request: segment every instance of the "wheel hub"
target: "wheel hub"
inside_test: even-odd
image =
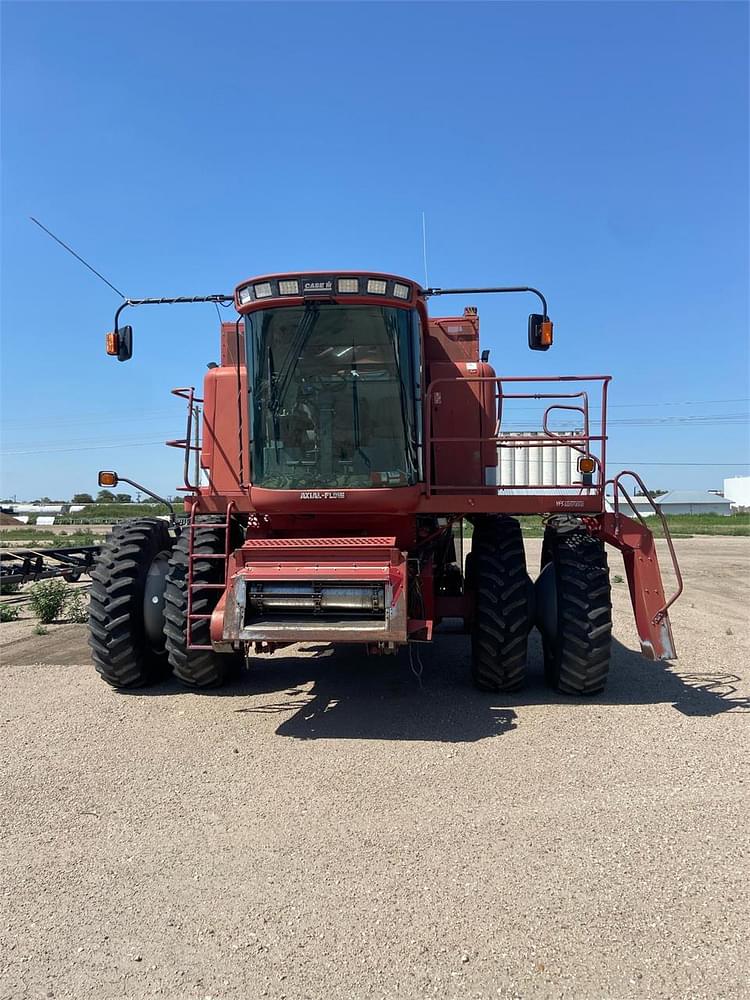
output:
[[[558,631],[557,580],[554,563],[550,561],[545,565],[536,581],[534,586],[535,604],[535,623],[544,638],[550,642],[557,640]]]
[[[150,566],[147,575],[144,588],[143,609],[144,630],[148,642],[152,649],[159,651],[164,648],[164,596],[170,556],[169,551],[162,551],[155,557]]]

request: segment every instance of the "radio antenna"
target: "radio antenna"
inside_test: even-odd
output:
[[[422,232],[423,254],[425,284],[425,288],[429,287],[427,257],[426,219],[425,214],[423,210],[422,215]]]
[[[115,286],[68,245],[60,239],[45,226],[34,217],[29,217],[31,221],[40,228],[88,269],[124,300],[128,297]]]

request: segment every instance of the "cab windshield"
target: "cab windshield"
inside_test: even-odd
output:
[[[252,432],[253,484],[271,489],[342,488],[371,488],[413,485],[419,478],[417,431],[419,388],[418,315],[406,309],[309,303],[302,307],[259,310],[246,316]]]

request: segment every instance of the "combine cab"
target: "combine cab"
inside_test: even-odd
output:
[[[232,303],[238,318],[221,326],[221,363],[208,371],[200,398],[191,387],[173,390],[187,402],[186,438],[168,443],[181,449],[189,522],[183,528],[150,518],[119,525],[103,548],[92,575],[90,638],[96,670],[116,688],[149,684],[172,672],[191,687],[218,686],[255,654],[300,641],[357,643],[371,653],[391,653],[410,643],[430,641],[441,619],[459,618],[470,636],[474,682],[483,690],[512,691],[523,683],[529,632],[536,626],[543,636],[546,678],[553,687],[570,694],[593,694],[605,687],[611,647],[611,599],[605,544],[622,550],[643,654],[654,660],[675,657],[667,609],[681,591],[679,569],[664,525],[679,587],[669,600],[664,592],[652,535],[643,521],[627,516],[628,498],[622,473],[609,480],[606,470],[608,376],[498,376],[479,346],[479,318],[473,306],[456,317],[429,318],[426,301],[438,295],[523,292],[537,295],[543,310],[528,317],[529,347],[536,351],[549,349],[554,334],[543,295],[531,288],[424,289],[408,279],[372,272],[268,275],[244,282],[229,296],[171,300],[127,300],[117,314],[106,348],[123,361],[132,355],[132,328],[118,326],[126,306],[197,301]],[[545,528],[540,571],[534,585],[528,576],[519,520],[520,515],[544,515]],[[102,485],[117,485],[117,473],[100,473]],[[471,525],[471,551],[464,557],[465,526]],[[199,439],[193,422],[197,406],[203,411]],[[612,487],[614,510],[605,509],[606,487]]]

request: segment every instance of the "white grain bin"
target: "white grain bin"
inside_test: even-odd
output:
[[[577,460],[580,454],[574,447],[558,442],[554,442],[542,432],[514,432],[512,437],[528,439],[530,444],[519,443],[500,446],[499,477],[499,486],[506,488],[528,486],[539,487],[546,490],[562,486],[569,486],[581,477],[577,471]],[[581,436],[581,431],[570,431],[567,436]],[[559,437],[566,437],[565,433],[560,433]]]

